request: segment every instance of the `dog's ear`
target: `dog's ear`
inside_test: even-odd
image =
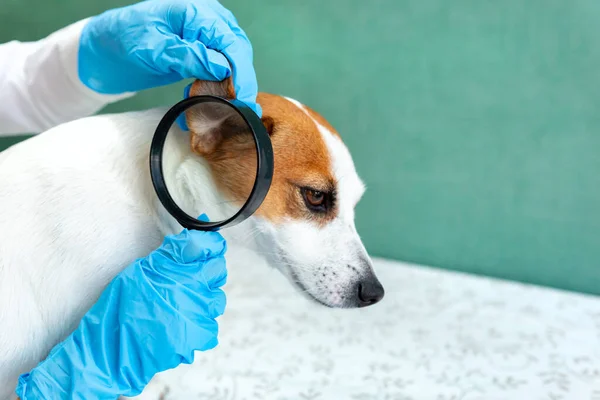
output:
[[[194,152],[202,156],[208,155],[217,152],[221,145],[227,142],[228,152],[238,150],[242,151],[254,146],[254,142],[246,124],[243,120],[229,105],[214,103],[205,103],[192,107],[186,111],[186,121],[191,134],[191,147]],[[193,83],[189,91],[190,96],[205,95],[213,95],[231,100],[235,98],[235,90],[231,78],[219,82],[198,80]],[[273,120],[268,117],[262,117],[263,123],[271,134],[273,127]]]

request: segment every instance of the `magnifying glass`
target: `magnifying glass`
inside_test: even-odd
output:
[[[202,95],[187,98],[174,105],[164,116],[157,127],[150,147],[150,170],[152,182],[157,196],[167,212],[179,222],[183,227],[191,230],[214,231],[236,225],[248,218],[260,207],[268,192],[272,181],[274,164],[273,150],[270,138],[264,125],[256,113],[241,101],[225,99],[221,97],[209,95]],[[247,199],[238,210],[228,217],[219,221],[205,222],[191,216],[182,210],[175,202],[169,192],[163,171],[163,149],[169,132],[179,116],[193,108],[195,113],[202,113],[210,116],[210,110],[220,109],[222,114],[223,108],[227,108],[228,119],[235,120],[228,125],[242,126],[248,129],[237,129],[231,134],[240,135],[251,135],[255,146],[256,154],[256,172],[253,186]],[[213,121],[218,124],[224,121]],[[228,129],[226,124],[222,129]]]

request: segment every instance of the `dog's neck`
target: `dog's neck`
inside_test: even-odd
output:
[[[212,221],[222,220],[231,216],[239,209],[240,205],[231,201],[219,190],[214,181],[211,169],[206,160],[196,154],[191,150],[188,133],[182,131],[174,126],[168,136],[163,150],[163,171],[170,195],[178,206],[190,216],[197,217],[204,214]],[[255,227],[254,216],[239,225],[222,231],[229,242],[233,241],[251,249],[255,249],[255,244],[251,232]],[[159,225],[165,235],[177,233],[182,230],[181,225],[158,204],[159,216]]]

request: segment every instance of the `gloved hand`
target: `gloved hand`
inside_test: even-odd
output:
[[[170,84],[188,78],[216,81],[221,81],[232,76],[237,98],[245,103],[261,117],[262,111],[256,102],[257,90],[256,76],[253,66],[253,51],[249,40],[243,30],[239,27],[235,17],[216,0],[149,0],[129,6],[111,10],[90,19],[83,29],[81,36],[78,57],[78,69],[80,80],[94,91],[105,94],[121,94]]]
[[[226,298],[220,287],[225,283],[227,275],[225,263],[226,242],[218,232],[184,231],[178,235],[167,237],[159,248],[146,257],[136,261],[113,280],[98,301],[84,317],[79,326],[65,341],[55,347],[47,358],[29,373],[21,376],[16,392],[21,400],[58,399],[114,399],[118,396],[137,396],[156,373],[193,361],[195,350],[207,350],[216,347],[218,328],[215,318],[224,312]]]

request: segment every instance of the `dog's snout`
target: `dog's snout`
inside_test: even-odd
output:
[[[380,282],[374,277],[361,281],[358,285],[358,307],[366,307],[375,304],[381,300],[384,296],[384,289]]]

